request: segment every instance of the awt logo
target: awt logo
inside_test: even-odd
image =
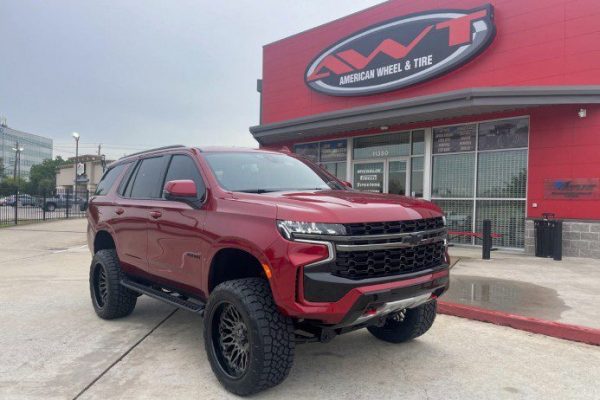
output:
[[[378,93],[404,87],[428,80],[454,69],[472,59],[490,44],[494,37],[493,9],[490,4],[477,9],[465,11],[449,10],[440,10],[398,18],[368,28],[342,40],[317,56],[307,69],[304,81],[313,89],[331,95],[351,96]]]

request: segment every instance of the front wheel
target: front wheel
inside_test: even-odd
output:
[[[414,308],[405,310],[405,313],[396,313],[389,316],[383,326],[370,326],[367,328],[370,333],[377,338],[384,341],[394,343],[400,343],[408,341],[418,337],[427,332],[432,326],[436,316],[437,301],[433,300]]]
[[[246,396],[272,387],[283,381],[288,375],[293,363],[295,344],[294,326],[292,320],[279,312],[272,297],[269,285],[265,280],[256,278],[228,281],[217,286],[210,296],[205,312],[204,321],[204,338],[206,351],[213,371],[221,383],[228,391],[241,396]]]

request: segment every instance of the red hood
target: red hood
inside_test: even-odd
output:
[[[246,202],[258,203],[277,206],[277,219],[286,220],[318,222],[341,223],[372,222],[407,220],[436,217],[442,215],[441,210],[431,202],[397,195],[385,194],[378,194],[347,190],[326,190],[328,191],[292,192],[280,192],[261,194],[246,194],[236,193],[237,199]]]

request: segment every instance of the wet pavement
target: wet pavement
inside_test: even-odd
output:
[[[480,250],[455,247],[451,249],[454,265],[452,269],[450,289],[444,296],[444,301],[529,317],[595,328],[600,328],[600,260],[580,258],[565,258],[559,262],[553,260],[526,256],[522,253],[502,252],[493,252],[491,260],[481,260]]]
[[[445,296],[444,300],[487,309],[501,311],[524,316],[550,320],[559,320],[563,312],[570,309],[559,296],[556,290],[542,286],[524,282],[501,279],[463,275],[454,275],[451,279],[451,287]]]

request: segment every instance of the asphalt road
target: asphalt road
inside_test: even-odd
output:
[[[212,374],[203,349],[200,317],[170,307],[145,297],[141,297],[135,312],[128,318],[107,322],[96,317],[90,303],[87,280],[90,256],[84,245],[84,220],[68,220],[0,230],[0,399],[124,399],[154,398],[197,399],[235,398],[222,389]],[[364,330],[339,337],[329,344],[298,345],[295,364],[289,377],[282,385],[254,397],[258,399],[288,398],[299,399],[516,399],[600,399],[600,348],[527,333],[503,327],[440,315],[432,330],[420,339],[403,345],[392,345],[378,341]]]

